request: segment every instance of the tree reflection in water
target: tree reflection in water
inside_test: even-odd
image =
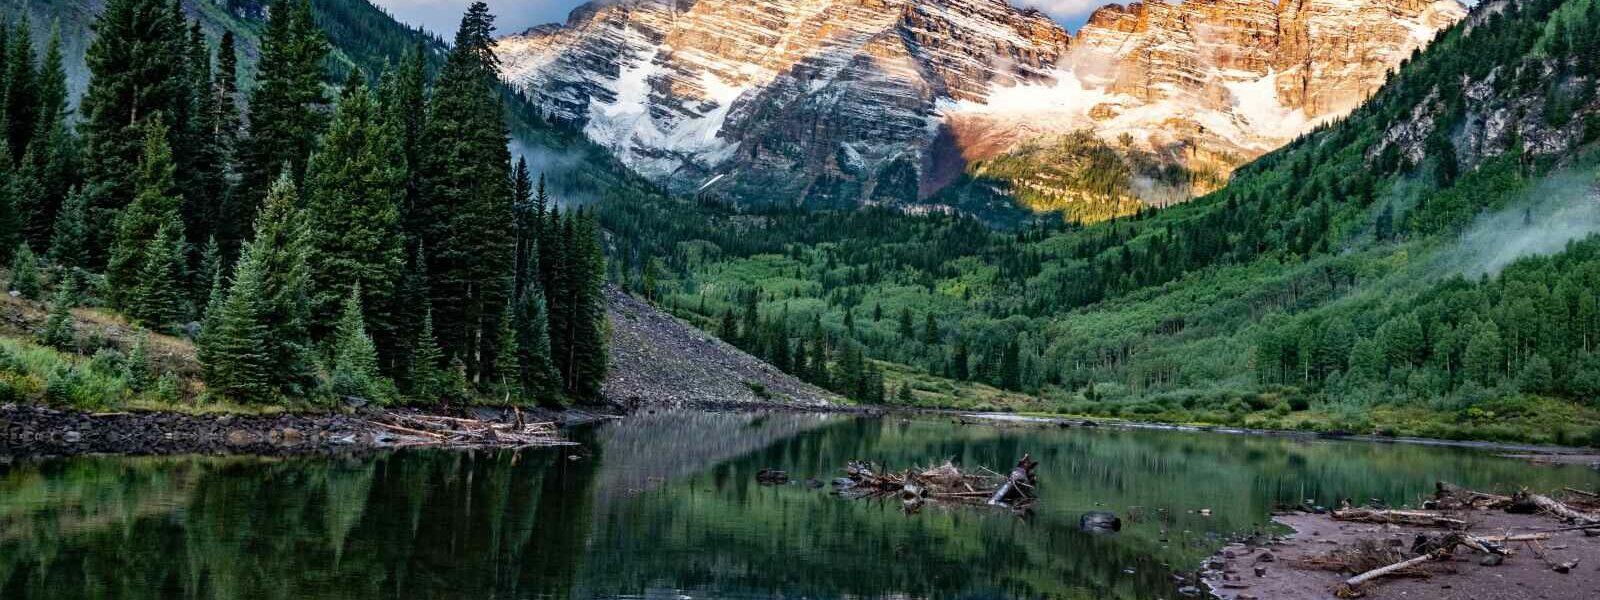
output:
[[[1172,597],[1178,585],[1171,576],[1196,566],[1226,536],[1258,530],[1275,503],[1350,497],[1412,502],[1441,478],[1478,488],[1594,486],[1600,475],[1578,467],[1537,468],[1470,450],[1175,432],[964,426],[937,419],[799,414],[723,414],[679,412],[641,415],[575,432],[581,448],[491,452],[400,452],[368,458],[94,457],[14,463],[0,468],[0,599],[49,599],[567,598],[684,594],[695,597],[1004,597],[1127,598]],[[1030,517],[972,508],[932,508],[905,516],[894,502],[847,501],[805,484],[807,477],[826,483],[852,458],[906,466],[952,459],[963,465],[1008,465],[1027,450],[1040,460],[1041,499]],[[1075,529],[1079,513],[1112,509],[1129,522],[1118,535],[1089,535]],[[753,475],[768,466],[787,469],[798,481],[787,486],[760,487]]]

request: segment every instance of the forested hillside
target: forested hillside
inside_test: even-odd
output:
[[[1593,432],[1600,395],[1600,310],[1600,241],[1588,239],[1598,223],[1595,141],[1599,139],[1600,1],[1531,0],[1487,3],[1399,69],[1371,101],[1350,115],[1240,170],[1226,188],[1188,204],[1089,226],[1042,223],[996,233],[965,217],[915,217],[884,211],[842,213],[740,212],[707,199],[670,204],[607,202],[598,211],[620,248],[612,264],[631,286],[786,369],[860,399],[944,405],[968,405],[957,384],[881,384],[877,359],[910,365],[956,380],[977,380],[1035,398],[1010,408],[1236,424],[1564,441]]]
[[[91,409],[137,403],[165,408],[235,403],[253,406],[323,406],[340,401],[458,405],[483,402],[519,404],[597,401],[606,368],[603,249],[592,215],[556,207],[524,161],[512,161],[507,107],[518,102],[500,83],[491,43],[494,18],[482,2],[473,4],[446,56],[367,4],[276,0],[256,40],[255,75],[242,77],[242,37],[228,26],[214,39],[205,25],[221,5],[167,0],[108,0],[92,20],[93,37],[82,56],[68,59],[62,28],[55,28],[40,53],[28,17],[1,25],[3,76],[0,81],[0,263],[9,264],[10,311],[25,325],[0,340],[0,395]],[[66,63],[81,60],[91,77],[75,111],[70,107]],[[257,18],[257,3],[230,2],[228,18]],[[48,314],[36,328],[26,324],[48,298]],[[382,60],[374,72],[362,63]]]

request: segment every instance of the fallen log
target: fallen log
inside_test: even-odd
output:
[[[1448,482],[1438,481],[1434,498],[1424,503],[1423,507],[1427,509],[1464,509],[1469,508],[1483,510],[1505,508],[1513,503],[1513,497],[1480,492],[1464,488]]]
[[[1517,494],[1514,498],[1514,502],[1505,509],[1509,512],[1530,514],[1535,513],[1552,514],[1564,522],[1576,524],[1600,524],[1600,516],[1595,515],[1576,510],[1561,502],[1542,495],[1528,493],[1524,491]]]
[[[1461,530],[1469,525],[1466,521],[1434,512],[1403,510],[1348,509],[1331,511],[1331,515],[1335,520],[1387,524],[1398,524],[1429,527],[1443,527]]]
[[[1031,454],[1025,453],[1011,472],[1004,483],[1000,486],[990,498],[988,504],[993,505],[1004,505],[1010,497],[1019,496],[1023,499],[1031,498],[1031,492],[1034,481],[1033,471],[1039,463],[1031,460]]]

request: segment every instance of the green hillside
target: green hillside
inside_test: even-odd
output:
[[[1048,222],[999,233],[961,216],[911,217],[887,211],[856,213],[739,212],[710,201],[672,204],[609,203],[601,216],[624,246],[613,263],[632,287],[785,368],[859,398],[961,406],[986,402],[918,380],[911,394],[861,356],[892,361],[955,380],[982,382],[1032,398],[1006,408],[1179,421],[1559,442],[1599,435],[1600,410],[1600,249],[1596,169],[1600,114],[1594,87],[1600,78],[1600,1],[1530,0],[1482,7],[1403,67],[1367,106],[1239,170],[1228,187],[1187,204],[1088,226]]]

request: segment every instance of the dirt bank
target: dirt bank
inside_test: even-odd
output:
[[[608,288],[607,295],[611,335],[610,373],[603,387],[603,395],[610,403],[630,410],[649,405],[682,406],[778,405],[824,407],[841,401],[836,395],[804,382],[642,301],[615,288]]]
[[[1571,600],[1600,597],[1600,537],[1588,537],[1581,531],[1551,532],[1548,541],[1506,543],[1514,555],[1485,561],[1485,555],[1460,547],[1446,560],[1426,562],[1414,577],[1388,577],[1368,583],[1360,589],[1365,598],[1424,598],[1432,600]],[[1328,557],[1333,551],[1346,551],[1367,543],[1394,550],[1402,557],[1416,556],[1410,550],[1418,535],[1440,536],[1443,529],[1337,521],[1326,515],[1303,513],[1275,517],[1275,521],[1293,528],[1296,533],[1284,539],[1257,540],[1257,544],[1233,544],[1206,562],[1205,581],[1216,595],[1227,600],[1316,600],[1337,598],[1335,592],[1352,573],[1327,570],[1306,564]],[[1490,536],[1545,531],[1563,526],[1549,517],[1485,510],[1456,513],[1471,525],[1468,531],[1475,535]],[[1553,567],[1576,560],[1577,564],[1563,574]]]

